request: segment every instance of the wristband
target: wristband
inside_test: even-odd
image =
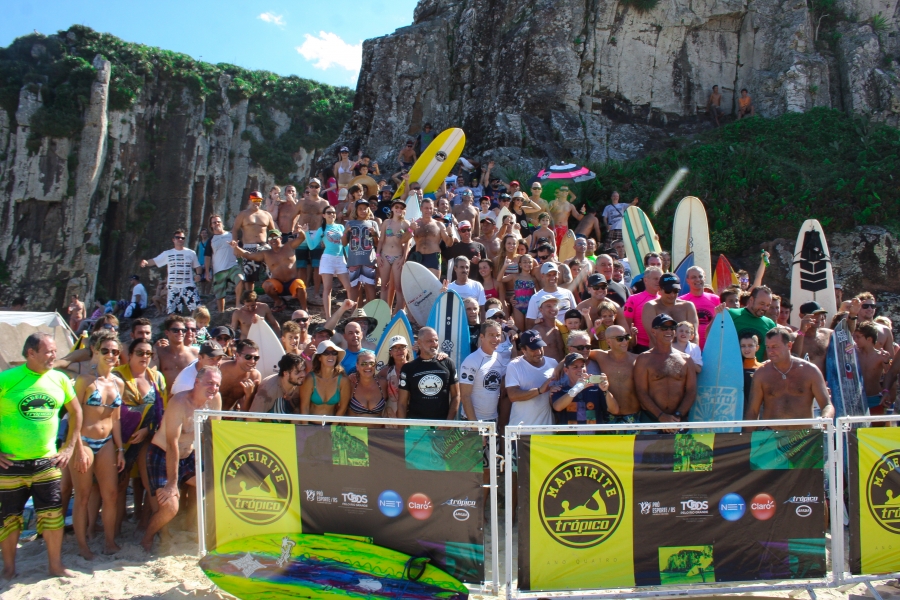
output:
[[[848,320],[858,320],[858,316],[848,316]]]
[[[890,393],[890,389],[883,389],[880,394],[882,396],[888,395]]]

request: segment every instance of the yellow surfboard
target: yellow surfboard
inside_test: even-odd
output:
[[[576,238],[575,233],[569,229],[563,237],[558,250],[558,257],[561,262],[565,262],[575,257],[575,242]]]
[[[452,128],[444,131],[436,137],[417,160],[409,172],[409,181],[419,183],[424,193],[432,193],[438,189],[449,174],[461,155],[465,144],[465,134],[461,128]],[[406,182],[404,180],[395,192],[394,199],[402,196]]]

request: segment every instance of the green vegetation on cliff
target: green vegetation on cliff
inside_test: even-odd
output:
[[[22,86],[29,85],[40,92],[43,105],[31,119],[31,135],[36,141],[45,136],[61,138],[77,136],[83,126],[82,118],[96,74],[91,62],[99,54],[112,64],[109,97],[109,110],[125,110],[131,107],[148,83],[164,84],[172,90],[172,99],[181,100],[178,92],[187,89],[195,100],[205,102],[204,125],[211,130],[224,108],[223,92],[231,103],[247,99],[264,139],[262,143],[252,140],[251,156],[278,179],[284,179],[296,169],[291,156],[300,147],[310,149],[323,147],[335,140],[352,112],[353,91],[348,88],[335,87],[296,77],[282,77],[270,72],[249,70],[229,64],[211,64],[195,60],[187,55],[124,41],[112,35],[96,32],[84,26],[75,26],[50,36],[34,34],[18,38],[7,48],[0,48],[0,108],[5,109],[13,122]],[[291,128],[276,140],[268,109],[281,110],[291,118]]]
[[[781,237],[793,238],[804,220],[816,217],[829,232],[853,229],[857,225],[876,224],[900,232],[900,131],[831,109],[817,108],[802,114],[791,113],[773,119],[753,118],[741,120],[687,140],[672,140],[670,148],[652,153],[640,160],[589,165],[598,178],[582,186],[579,198],[602,211],[613,189],[619,190],[624,203],[637,196],[665,244],[670,241],[674,211],[681,197],[693,194],[704,201],[709,219],[713,251],[733,253],[765,240]],[[691,171],[656,217],[649,209],[657,193],[681,165]]]

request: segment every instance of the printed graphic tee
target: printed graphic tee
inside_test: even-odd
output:
[[[195,285],[193,269],[200,266],[197,255],[194,251],[189,249],[177,250],[173,248],[165,251],[152,260],[158,267],[167,266],[167,285],[174,287],[187,287]]]
[[[402,366],[399,387],[409,393],[407,418],[422,419],[446,420],[449,414],[450,400],[450,389],[452,385],[458,382],[456,368],[452,361],[448,358],[441,360],[425,360],[418,358]]]
[[[70,379],[60,371],[51,370],[41,375],[31,370],[25,364],[0,373],[0,453],[11,455],[13,460],[32,460],[56,455],[56,440],[59,423],[59,409],[75,398],[75,391]]]

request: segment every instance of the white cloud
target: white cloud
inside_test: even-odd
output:
[[[315,61],[313,66],[318,69],[326,70],[336,66],[345,69],[354,73],[358,73],[361,67],[362,53],[362,42],[353,45],[346,42],[334,33],[321,31],[317,35],[305,34],[305,42],[295,49],[308,61]]]
[[[265,12],[260,14],[257,18],[265,22],[270,23],[282,28],[286,27],[286,23],[284,20],[283,15],[276,15],[271,12]]]

